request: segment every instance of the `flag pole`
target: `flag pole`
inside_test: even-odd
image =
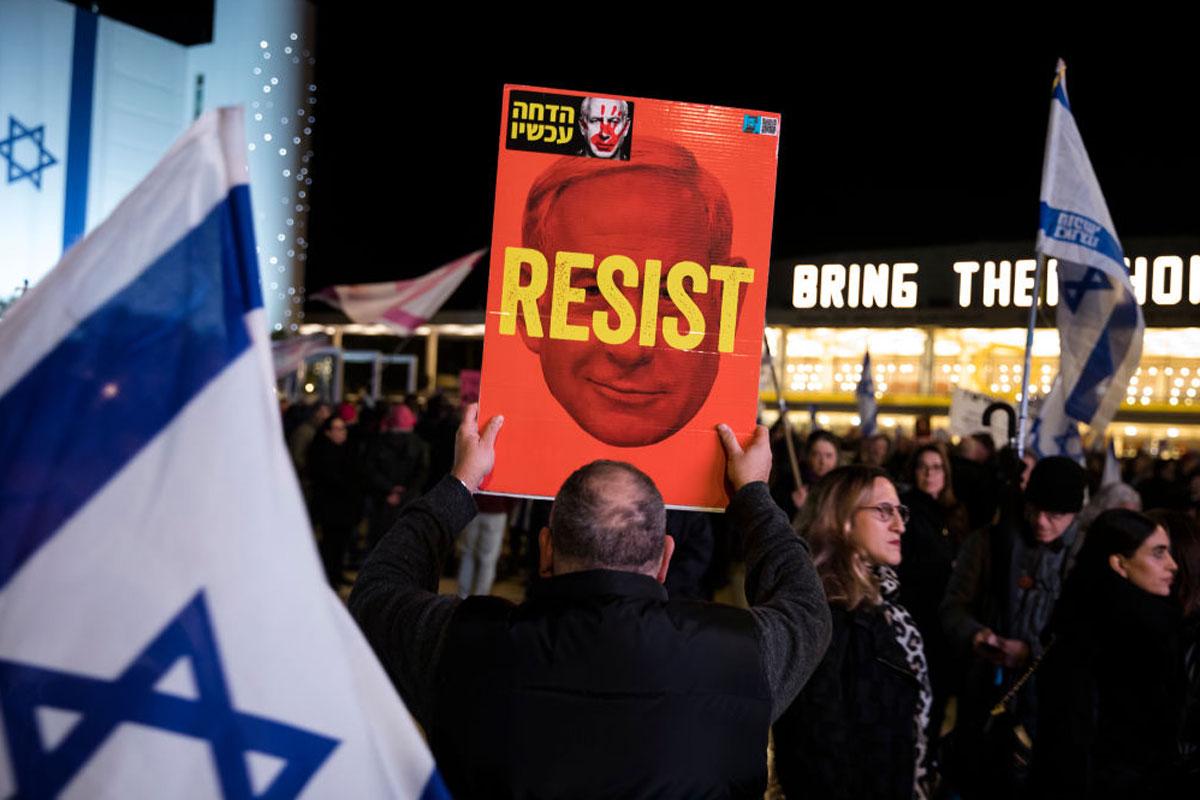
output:
[[[1037,256],[1037,267],[1035,273],[1033,293],[1033,301],[1030,307],[1026,336],[1018,419],[1016,449],[1018,458],[1023,458],[1028,414],[1030,376],[1032,351],[1037,312],[1041,297],[1042,276],[1046,266],[1045,255],[1039,252]]]
[[[764,330],[763,345],[776,394],[780,418],[783,423],[789,463],[795,487],[802,488],[804,484],[801,477],[792,429],[787,414],[787,406],[768,340]]]

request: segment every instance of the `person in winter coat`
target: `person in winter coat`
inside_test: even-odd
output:
[[[939,610],[959,546],[968,533],[966,511],[954,494],[950,460],[942,444],[930,442],[917,447],[910,462],[909,475],[913,488],[901,495],[901,502],[909,507],[911,513],[902,542],[902,560],[897,570],[901,588],[900,601],[910,612],[924,640],[934,694],[934,702],[929,731],[930,740],[935,741],[940,730],[947,700],[956,690],[957,660],[950,642],[942,629]]]
[[[829,601],[833,622],[833,638],[828,652],[807,685],[774,727],[776,771],[785,795],[797,798],[923,798],[929,796],[929,746],[926,734],[932,697],[921,636],[908,612],[897,603],[898,583],[892,569],[901,562],[901,540],[909,510],[900,504],[894,485],[882,469],[858,465],[836,468],[813,486],[796,522],[800,532],[808,540]]]
[[[419,497],[428,477],[430,458],[428,446],[413,431],[416,421],[415,415],[406,405],[395,405],[384,415],[379,434],[369,445],[366,454],[365,474],[372,498],[372,509],[368,535],[370,549],[374,546],[394,522],[401,508]]]
[[[347,423],[339,415],[327,418],[309,448],[306,461],[311,488],[313,523],[321,529],[320,552],[327,579],[336,589],[342,582],[343,561],[354,531],[362,518],[363,498],[357,460],[348,441]]]
[[[1104,512],[1094,521],[1044,637],[1047,648],[1039,669],[1039,733],[1035,740],[1031,784],[1036,796],[1084,798],[1152,798],[1176,796],[1177,739],[1182,693],[1182,662],[1179,652],[1180,612],[1169,596],[1177,569],[1166,530],[1149,518],[1134,511],[1120,509]]]

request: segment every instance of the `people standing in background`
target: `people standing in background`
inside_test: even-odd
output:
[[[901,494],[901,502],[909,507],[911,515],[902,542],[902,560],[897,569],[900,585],[900,601],[910,612],[924,640],[934,698],[929,731],[931,741],[936,740],[941,727],[947,700],[957,689],[958,660],[942,627],[939,610],[960,544],[968,533],[966,512],[954,495],[951,467],[944,446],[930,442],[918,447],[910,464],[908,478],[913,488]]]
[[[372,499],[372,509],[368,535],[369,549],[373,547],[391,526],[402,507],[419,496],[428,476],[430,459],[429,448],[413,431],[417,418],[406,405],[396,405],[387,410],[383,417],[379,433],[370,444],[366,454],[364,473]]]
[[[354,532],[362,518],[363,499],[358,461],[348,439],[347,424],[339,415],[327,418],[308,451],[307,466],[311,487],[313,522],[320,528],[321,534],[319,549],[327,580],[335,589],[343,583],[343,569],[346,552]]]
[[[508,516],[514,501],[507,497],[484,495],[477,495],[475,499],[478,513],[465,527],[460,537],[461,550],[459,567],[457,575],[459,596],[464,598],[471,595],[489,595],[495,579],[497,565],[507,529]]]
[[[1200,528],[1188,513],[1176,510],[1152,510],[1146,515],[1166,530],[1171,543],[1171,551],[1178,568],[1173,586],[1173,595],[1182,613],[1180,651],[1183,664],[1184,688],[1179,740],[1180,772],[1179,797],[1200,797]]]
[[[1070,458],[1054,456],[1041,459],[1032,471],[1024,496],[1023,513],[1004,513],[998,523],[970,534],[960,548],[940,611],[943,628],[955,650],[967,663],[952,743],[955,787],[966,796],[1002,797],[1017,796],[1027,779],[1025,749],[1017,743],[1036,739],[1036,675],[1024,684],[1013,700],[1012,715],[1022,733],[1016,737],[991,737],[990,710],[1042,652],[1041,633],[1046,627],[1082,540],[1074,521],[1083,504],[1086,479],[1083,469]]]
[[[316,436],[317,432],[332,414],[332,408],[326,403],[316,403],[307,407],[307,414],[292,432],[288,440],[289,449],[296,472],[303,480],[305,476],[306,461],[309,448]]]
[[[1080,530],[1086,532],[1094,520],[1101,514],[1106,511],[1117,508],[1141,512],[1143,507],[1140,495],[1132,486],[1122,482],[1114,482],[1101,487],[1089,500],[1079,514],[1078,523]]]
[[[994,446],[990,433],[981,432],[961,438],[957,454],[951,454],[951,461],[954,474],[953,487],[956,496],[967,510],[969,527],[973,530],[990,525],[995,521],[1000,490]]]
[[[891,443],[886,433],[877,432],[863,438],[860,445],[859,462],[864,465],[881,468],[886,471],[891,451]]]

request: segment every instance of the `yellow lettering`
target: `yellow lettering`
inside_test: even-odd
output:
[[[680,334],[678,317],[663,317],[663,337],[669,346],[682,350],[691,350],[698,346],[702,340],[705,332],[705,321],[701,311],[683,287],[683,279],[691,278],[692,291],[701,294],[707,293],[708,276],[698,263],[689,261],[680,261],[668,271],[667,282],[668,295],[687,321],[689,330],[688,334]]]
[[[743,283],[750,284],[754,279],[754,269],[747,267],[734,267],[718,265],[711,265],[710,276],[712,280],[722,282],[722,289],[718,344],[718,352],[733,352],[738,314],[739,292],[739,285]]]
[[[661,260],[647,259],[645,267],[645,276],[643,284],[642,303],[640,323],[639,344],[643,346],[655,346],[657,339],[657,329],[659,302],[659,296],[661,281]]]
[[[638,286],[638,269],[632,259],[621,255],[611,255],[602,260],[598,268],[597,283],[600,293],[616,313],[618,325],[615,329],[610,326],[608,312],[598,310],[593,313],[593,326],[597,339],[606,344],[619,345],[628,341],[633,334],[637,322],[633,306],[614,282],[614,273],[619,272],[623,278],[622,283],[625,287],[632,288]]]
[[[571,286],[571,272],[575,269],[594,269],[594,257],[590,254],[561,251],[556,254],[555,274],[553,283],[549,335],[553,339],[577,341],[584,341],[588,339],[589,330],[588,326],[571,324],[567,320],[570,304],[582,302],[587,298],[584,289]]]
[[[541,338],[543,334],[536,302],[546,290],[548,267],[547,262],[542,253],[535,249],[506,246],[504,259],[499,330],[502,335],[514,335],[516,328],[517,312],[522,313],[527,336]],[[520,285],[521,266],[528,266],[530,271],[530,283],[524,287]]]

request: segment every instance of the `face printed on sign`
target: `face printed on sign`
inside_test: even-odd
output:
[[[627,154],[620,153],[622,146],[631,128],[632,123],[628,103],[618,99],[589,97],[582,100],[579,119],[579,126],[586,143],[585,155],[603,159],[628,158]]]
[[[553,176],[531,194],[525,249],[511,248],[512,276],[523,275],[516,294],[528,293],[528,309],[512,306],[525,321],[521,334],[528,348],[538,355],[545,384],[554,398],[585,431],[606,444],[625,447],[652,445],[683,429],[705,403],[717,375],[721,352],[732,352],[741,290],[753,280],[753,271],[728,256],[731,228],[724,191],[692,161],[682,168],[661,166],[609,168]]]

